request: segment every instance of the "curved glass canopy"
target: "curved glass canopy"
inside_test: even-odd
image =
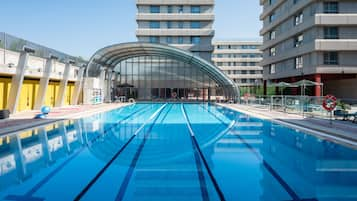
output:
[[[238,100],[239,96],[239,90],[236,84],[214,65],[199,57],[189,52],[168,45],[134,42],[136,43],[126,43],[109,46],[99,50],[93,55],[89,62],[87,70],[87,77],[99,77],[103,69],[114,74],[114,84],[112,94],[113,97],[122,96],[129,98],[135,98],[141,100],[167,100],[171,99],[190,100],[201,100],[208,101],[214,99]]]

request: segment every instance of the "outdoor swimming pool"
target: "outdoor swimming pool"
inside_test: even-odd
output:
[[[357,200],[357,151],[289,128],[214,105],[204,104],[136,104],[80,120],[63,122],[1,138],[0,153],[0,200],[101,200],[192,200],[287,201],[348,201]]]

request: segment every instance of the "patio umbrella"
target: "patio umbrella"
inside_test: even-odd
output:
[[[278,87],[279,87],[281,91],[282,96],[283,95],[282,90],[284,89],[282,88],[293,87],[299,87],[296,85],[285,82],[280,82],[278,83],[274,83],[269,86]]]
[[[302,87],[302,89],[301,89],[302,91],[301,93],[304,97],[305,95],[305,90],[307,86],[323,86],[323,83],[319,83],[304,79],[305,80],[301,80],[297,82],[293,83],[294,85]]]

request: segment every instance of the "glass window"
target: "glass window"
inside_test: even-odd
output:
[[[157,6],[154,5],[150,6],[150,13],[160,13],[160,6]]]
[[[324,27],[324,39],[339,39],[339,31],[338,27]]]
[[[295,26],[296,26],[302,23],[303,23],[303,12],[301,12],[296,15],[295,16],[295,22],[294,20]]]
[[[339,3],[337,2],[324,2],[324,13],[339,13]]]
[[[183,5],[179,6],[178,11],[178,13],[183,13],[183,6],[181,6]]]
[[[198,21],[192,21],[191,24],[191,28],[193,29],[197,29],[201,28],[201,23]]]
[[[178,38],[178,44],[183,44],[183,38],[184,37],[180,36]]]
[[[271,14],[269,17],[269,21],[270,23],[274,21],[275,19],[275,13]]]
[[[172,6],[170,4],[167,8],[167,12],[170,13],[172,13]]]
[[[191,6],[191,13],[201,13],[201,9],[200,6]]]
[[[272,48],[270,48],[270,56],[276,56],[276,48],[274,47]]]
[[[191,43],[194,44],[200,44],[200,38],[201,40],[200,36],[192,36],[191,39]]]
[[[180,21],[179,23],[178,21],[178,28],[182,29],[183,27],[184,29],[184,22]]]
[[[295,68],[298,69],[303,68],[303,57],[301,56],[297,57],[295,59]]]
[[[151,21],[150,24],[150,28],[153,29],[159,29],[160,27],[160,22],[158,21]]]
[[[157,36],[150,36],[150,43],[159,43],[159,37]]]
[[[302,45],[303,43],[303,38],[304,40],[303,34],[302,34],[295,36],[294,41],[294,47],[298,47]]]
[[[276,37],[276,31],[274,30],[275,31],[271,31],[269,34],[269,38],[270,40],[274,40]]]
[[[271,64],[269,67],[270,70],[270,74],[275,74],[276,72],[276,65],[275,64]]]
[[[167,36],[166,41],[168,44],[172,44],[172,37],[171,36]]]
[[[172,22],[171,21],[167,21],[167,28],[170,29],[172,28]]]
[[[325,52],[324,55],[324,64],[327,65],[337,65],[339,64],[338,53],[339,52]]]

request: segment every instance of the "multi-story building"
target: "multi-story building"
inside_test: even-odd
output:
[[[263,7],[263,12],[260,17],[263,22],[263,27],[260,33],[264,39],[263,45],[261,49],[263,52],[263,60],[261,64],[264,68],[264,79],[267,81],[279,82],[280,81],[293,82],[306,79],[319,83],[323,83],[325,93],[331,93],[342,98],[357,98],[357,91],[355,88],[357,81],[357,1],[353,0],[260,0],[260,3]],[[321,96],[321,86],[310,87],[307,93],[311,95]],[[299,92],[299,90],[292,90],[293,94]]]
[[[137,20],[138,28],[136,32],[137,39],[142,42],[163,43],[175,46],[187,50],[211,62],[211,55],[213,48],[211,44],[214,33],[213,27],[214,17],[214,0],[187,0],[183,1],[175,0],[137,0],[136,2],[138,11],[137,16]]]
[[[34,43],[10,35],[5,33],[0,33],[0,110],[7,109],[12,113],[28,110],[39,109],[44,105],[52,107],[60,107],[66,105],[77,105],[80,101],[81,87],[86,61]]]
[[[259,49],[263,42],[255,41],[213,41],[214,51],[212,56],[212,60],[216,66],[217,66],[231,78],[240,88],[249,87],[249,88],[256,87],[262,85],[263,81],[263,67],[259,66],[262,59],[262,53]]]

